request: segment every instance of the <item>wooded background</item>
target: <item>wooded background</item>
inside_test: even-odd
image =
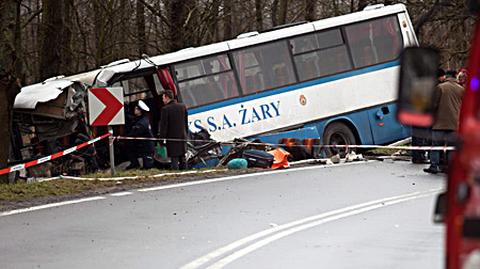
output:
[[[151,56],[181,49],[187,47],[192,47],[233,38],[244,32],[265,30],[278,25],[302,21],[311,21],[353,12],[362,9],[369,3],[382,3],[387,4],[404,3],[408,8],[421,44],[434,46],[442,51],[444,68],[461,68],[467,55],[470,33],[474,19],[469,14],[463,0],[411,0],[407,1],[329,0],[135,0],[8,0],[16,6],[13,8],[15,21],[14,28],[18,31],[14,46],[19,64],[24,68],[17,74],[25,84],[36,82],[59,74],[67,75],[93,69],[122,58],[137,59],[144,53]],[[12,23],[1,20],[1,24]]]

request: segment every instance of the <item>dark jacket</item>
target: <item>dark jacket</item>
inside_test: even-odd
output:
[[[139,137],[152,138],[153,136],[150,125],[148,117],[144,114],[143,116],[136,118],[127,134],[128,137]],[[129,147],[133,147],[135,152],[149,155],[153,154],[154,150],[154,142],[152,141],[133,140],[129,142]]]
[[[438,85],[435,91],[433,103],[434,105],[435,121],[432,127],[433,130],[448,130],[452,131],[457,130],[460,110],[462,99],[464,92],[464,88],[459,84],[452,78],[448,78],[446,81]]]
[[[167,155],[170,157],[178,157],[183,156],[186,152],[186,143],[188,128],[188,115],[187,110],[185,105],[172,100],[172,101],[164,106],[161,111],[161,117],[159,127],[159,134],[160,138],[171,139],[180,139],[185,141],[167,141],[166,145],[167,147]]]

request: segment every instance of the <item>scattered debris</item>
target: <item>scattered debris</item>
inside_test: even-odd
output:
[[[351,152],[347,153],[345,157],[345,162],[364,161],[365,160],[362,154],[357,154],[353,151]]]
[[[334,164],[336,164],[340,163],[340,161],[341,159],[339,154],[335,154],[337,155],[332,155],[334,156],[330,157],[330,161]]]
[[[231,160],[230,160],[227,165],[227,168],[230,169],[234,170],[237,169],[246,169],[248,166],[248,161],[242,158],[236,158]]]

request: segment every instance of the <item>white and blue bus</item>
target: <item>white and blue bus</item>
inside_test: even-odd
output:
[[[378,5],[368,7],[363,11],[341,16],[301,24],[261,33],[254,32],[243,34],[236,39],[194,48],[189,48],[171,53],[135,61],[120,61],[98,70],[63,79],[81,81],[92,86],[120,85],[124,87],[127,102],[140,98],[149,98],[153,100],[150,105],[159,104],[158,93],[164,89],[171,89],[175,91],[180,101],[186,104],[189,114],[189,128],[193,133],[205,127],[216,141],[227,141],[237,138],[260,138],[263,142],[278,143],[281,138],[320,138],[323,144],[384,144],[410,136],[409,129],[396,122],[395,115],[396,88],[399,70],[399,55],[404,47],[417,45],[417,40],[405,6],[401,4],[388,6]]]

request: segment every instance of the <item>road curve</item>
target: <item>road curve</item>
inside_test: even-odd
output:
[[[181,268],[320,268],[383,268],[387,265],[394,268],[442,268],[442,227],[430,223],[434,194],[445,185],[442,177],[422,174],[420,166],[402,162],[390,163],[370,162],[344,166],[320,166],[214,181],[208,181],[203,184],[155,188],[120,193],[79,203],[4,216],[0,217],[0,268]]]

